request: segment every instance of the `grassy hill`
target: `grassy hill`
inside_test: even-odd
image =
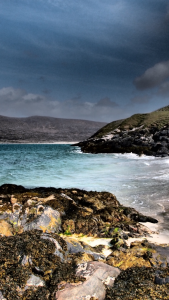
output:
[[[95,138],[100,138],[106,135],[117,128],[121,130],[130,129],[137,127],[143,126],[143,128],[146,128],[155,127],[159,129],[166,125],[169,126],[169,106],[167,106],[160,109],[150,113],[144,114],[135,114],[128,118],[111,122],[96,132],[92,137]]]

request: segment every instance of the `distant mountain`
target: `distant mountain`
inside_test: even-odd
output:
[[[34,143],[57,142],[62,141],[67,142],[80,141],[86,139],[91,136],[95,132],[107,123],[93,121],[70,119],[66,119],[47,117],[39,116],[35,116],[24,118],[14,118],[10,117],[0,116],[0,143]]]
[[[131,152],[139,154],[143,154],[159,156],[169,156],[169,106],[166,106],[151,113],[143,114],[135,114],[128,118],[112,122],[106,125],[100,129],[86,141],[82,142],[78,144],[84,152],[101,153],[118,153]]]

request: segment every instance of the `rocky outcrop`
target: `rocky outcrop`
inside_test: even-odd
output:
[[[168,299],[169,291],[169,266],[168,262],[169,254],[169,245],[164,245],[158,246],[145,241],[133,243],[126,248],[122,247],[115,250],[113,246],[112,252],[108,257],[98,261],[91,255],[86,256],[86,260],[84,260],[84,254],[85,246],[77,240],[76,246],[70,237],[61,236],[55,233],[45,233],[41,230],[31,230],[9,237],[0,237],[0,299],[15,300],[40,299],[77,300],[86,299],[84,300],[125,299],[140,299],[141,294],[144,300],[147,294],[149,299],[160,299],[160,294],[163,299]],[[70,246],[73,242],[72,248],[77,247],[79,252],[75,251],[70,251]],[[97,251],[90,246],[91,252]]]
[[[134,268],[129,268],[121,272],[119,276],[115,280],[114,286],[112,288],[108,286],[105,300],[110,300],[114,299],[119,300],[123,299],[130,300],[143,299],[147,300],[160,299],[169,299],[169,284],[167,283],[162,285],[157,283],[155,279],[156,277],[156,270],[152,267],[132,267]],[[169,276],[169,266],[165,270],[162,268],[158,271],[165,276]]]
[[[128,153],[132,152],[140,155],[142,154],[164,157],[169,155],[169,130],[167,125],[159,129],[158,127],[154,125],[149,127],[146,127],[142,125],[142,126],[129,129],[121,128],[120,126],[112,131],[110,131],[107,135],[103,135],[102,138],[97,138],[97,136],[89,139],[83,142],[78,143],[76,145],[80,146],[83,152],[96,153]]]
[[[169,263],[169,246],[167,245],[162,245],[164,246],[153,244],[145,239],[142,241],[138,241],[132,242],[129,247],[122,237],[121,234],[116,234],[113,238],[110,243],[111,247],[109,247],[113,250],[106,259],[106,263],[112,266],[114,266],[124,270],[131,267],[142,267],[140,266],[150,267],[152,266],[156,268],[162,267],[166,267]]]
[[[126,207],[121,205],[113,194],[106,192],[90,192],[77,189],[64,189],[46,188],[26,189],[22,186],[10,185],[4,185],[0,187],[0,233],[3,235],[12,235],[35,229],[43,230],[44,233],[49,233],[53,232],[58,233],[65,233],[66,235],[79,234],[102,237],[111,237],[116,227],[129,231],[132,236],[146,235],[148,233],[148,229],[139,223],[139,221],[146,222],[157,222],[157,220],[139,213],[134,209]]]
[[[129,289],[127,292],[130,299],[137,299],[137,292],[140,298],[140,287],[142,282],[145,292],[152,297],[158,296],[161,290],[162,295],[168,297],[169,287],[169,245],[154,245],[145,240],[141,242],[135,242],[128,246],[127,241],[129,237],[145,237],[151,233],[146,227],[138,223],[138,220],[157,222],[155,219],[141,215],[135,210],[121,205],[113,194],[105,192],[92,192],[76,189],[66,189],[44,188],[27,189],[21,186],[11,185],[1,185],[0,190],[0,299],[15,300],[40,299],[57,300],[86,300],[123,299],[127,289],[126,282],[128,282]],[[100,242],[94,247],[90,246],[87,241],[89,237]],[[109,242],[104,242],[101,246],[101,241],[109,236]],[[138,284],[137,277],[141,283]]]

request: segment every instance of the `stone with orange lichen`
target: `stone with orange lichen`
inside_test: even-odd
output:
[[[74,260],[77,265],[87,262],[93,261],[94,259],[93,255],[85,253],[79,253],[75,259],[74,257]]]
[[[35,217],[33,221],[31,222],[27,222],[24,226],[24,231],[35,229],[39,229],[44,231],[42,232],[59,232],[61,223],[60,214],[59,212],[49,207],[43,207],[43,209],[40,216]]]
[[[108,264],[113,266],[118,267],[123,270],[126,270],[127,268],[136,267],[151,267],[152,263],[151,260],[156,251],[152,246],[147,240],[142,240],[144,241],[137,241],[133,243],[131,243],[130,247],[126,250],[123,249],[123,251],[119,250],[113,251],[107,258],[107,262]]]
[[[12,230],[12,226],[7,222],[3,220],[0,220],[0,235],[5,236],[11,236],[13,235]]]
[[[10,199],[11,203],[12,204],[13,204],[17,203],[18,199],[13,195],[11,195],[11,201]]]
[[[129,252],[127,253],[123,253],[125,252],[120,251],[118,256],[115,255],[115,254],[107,260],[107,262],[109,265],[117,267],[123,270],[124,270],[131,267],[142,266],[149,267],[151,266],[150,262],[146,260],[142,257],[138,257]]]

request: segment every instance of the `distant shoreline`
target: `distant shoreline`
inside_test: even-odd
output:
[[[22,143],[18,142],[11,143],[5,142],[0,142],[0,145],[19,145],[34,144],[38,145],[43,144],[75,144],[80,142],[78,141],[74,141],[70,142],[70,141],[68,142],[64,141],[61,141],[57,142],[38,142],[40,143],[34,142],[29,142],[31,143],[27,142],[29,143],[25,142],[20,142]]]

